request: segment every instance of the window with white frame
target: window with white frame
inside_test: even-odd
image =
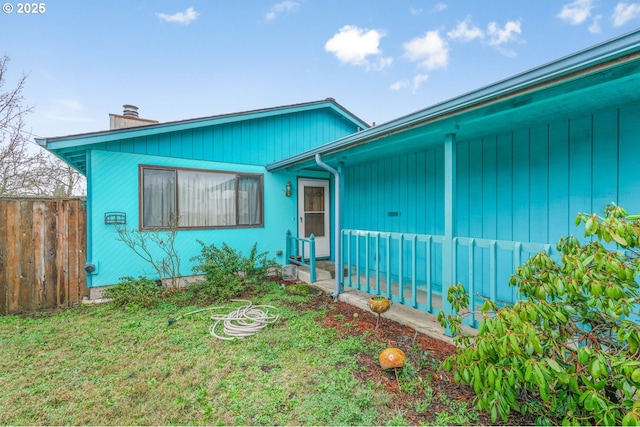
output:
[[[161,167],[140,165],[140,228],[165,228],[171,226],[176,219],[178,228],[212,228],[263,227],[263,176],[259,174],[248,174],[242,173]]]

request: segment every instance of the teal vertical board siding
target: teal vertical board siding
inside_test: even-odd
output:
[[[194,151],[194,134],[192,130],[180,132],[180,141],[181,153],[180,157],[187,159],[192,159]]]
[[[458,236],[468,237],[469,233],[470,195],[469,165],[470,159],[470,145],[468,142],[458,143],[457,150],[457,163],[456,170],[457,176],[456,180],[457,186],[456,196],[457,216],[457,224],[456,228]],[[468,271],[469,265],[468,254],[456,253],[456,276],[457,280],[468,285]]]
[[[457,165],[456,170],[458,175],[456,180],[457,184],[457,189],[456,193],[457,199],[457,224],[456,228],[459,236],[469,237],[469,217],[471,208],[470,203],[470,184],[469,173],[470,151],[470,145],[467,141],[466,143],[458,143],[457,154]]]
[[[482,180],[483,174],[483,162],[482,139],[472,139],[469,144],[469,165],[467,169],[467,173],[470,181],[469,192],[469,204],[470,208],[469,215],[469,236],[482,237],[483,233],[482,227],[483,223],[484,206],[482,197],[484,185]],[[476,291],[482,293],[482,287],[483,283],[482,276],[483,250],[475,250],[472,261],[474,269],[474,287]]]
[[[496,137],[488,137],[482,139],[482,161],[483,159],[481,180],[482,184],[482,204],[484,208],[483,214],[482,231],[482,237],[487,238],[495,238],[497,235],[497,197],[496,190],[498,184],[496,170]]]
[[[580,239],[584,241],[584,234],[576,229],[573,219],[580,212],[592,212],[592,190],[591,186],[592,180],[592,116],[588,116],[570,120],[569,145],[569,211],[568,226],[571,230],[570,232]]]
[[[355,133],[357,129],[353,124],[328,111],[319,110],[294,113],[286,115],[233,122],[180,131],[168,131],[163,134],[111,142],[95,148],[108,151],[158,155],[159,156],[262,166],[316,147],[336,139]]]
[[[483,221],[481,227],[484,238],[495,239],[497,235],[497,214],[496,210],[497,204],[496,189],[498,184],[496,172],[496,136],[483,138],[482,143],[483,147],[482,154],[483,159],[481,180],[482,184]],[[491,275],[489,259],[490,259],[489,249],[482,249],[482,262],[477,265],[478,270],[482,273],[476,275],[482,280],[481,287],[476,287],[476,289],[482,289],[482,293],[487,296],[490,292],[489,283],[488,279]]]
[[[422,232],[423,234],[444,235],[444,229],[444,146],[441,145],[432,150],[433,154],[434,173],[430,180],[433,184],[433,189],[435,196],[431,203],[433,211],[433,220],[428,229]],[[441,284],[442,280],[442,250],[437,250],[439,245],[432,244],[433,262],[432,269],[435,283]]]
[[[159,155],[159,136],[155,135],[154,136],[150,136],[146,138],[136,138],[135,143],[136,151],[135,149],[136,154],[142,154]]]
[[[549,155],[548,128],[546,125],[530,128],[529,163],[530,167],[529,176],[530,181],[529,190],[530,209],[529,212],[529,232],[530,240],[534,242],[548,242],[549,235],[548,234],[549,206],[548,198],[549,186]]]
[[[569,127],[568,121],[553,122],[549,126],[549,233],[549,239],[556,239],[560,236],[565,236],[574,230],[569,228],[570,219],[569,202],[569,147],[568,143]]]
[[[444,234],[444,171],[444,146],[438,146],[433,150],[434,158],[434,174],[432,179],[434,184],[434,191],[435,195],[434,202],[432,205],[434,214],[431,229],[431,231],[426,234],[433,234],[440,235]]]
[[[122,152],[126,152],[129,153],[134,152],[133,139],[128,139],[121,141],[120,149]]]
[[[513,132],[513,160],[514,164],[513,171],[513,222],[512,226],[513,232],[513,239],[517,241],[530,241],[530,183],[529,134],[528,129]]]
[[[132,142],[133,148],[132,153],[139,154],[146,154],[144,153],[152,154],[156,153],[150,153],[150,147],[152,144],[152,138],[133,138]]]
[[[593,197],[592,204],[592,211],[596,213],[602,213],[606,205],[612,202],[618,203],[618,158],[619,154],[618,143],[618,110],[613,110],[594,115],[593,126],[593,149],[592,184]]]
[[[189,158],[193,159],[194,158],[204,158],[204,148],[203,129],[193,129],[192,132],[192,150],[191,155]]]
[[[442,201],[437,201],[436,187],[442,182],[442,177],[436,176],[442,173],[442,168],[433,168],[436,161],[442,163],[442,157],[436,159],[435,150],[427,150],[423,152],[401,155],[386,159],[345,167],[344,218],[343,228],[365,230],[428,234],[435,234],[442,225],[437,223],[443,219],[443,213],[435,211],[442,210]],[[443,194],[441,188],[438,193]]]
[[[619,136],[619,205],[624,207],[631,213],[640,213],[640,173],[638,173],[638,167],[640,156],[640,103],[637,103],[620,109],[619,124],[620,131]]]
[[[515,196],[513,191],[514,183],[514,176],[517,171],[514,171],[514,151],[523,152],[527,147],[521,142],[514,148],[514,135],[510,133],[498,135],[496,151],[497,159],[497,184],[496,188],[497,194],[497,220],[496,239],[501,240],[512,241],[514,234],[514,225],[512,221],[514,210],[514,200]],[[497,257],[497,278],[498,282],[507,281],[513,270],[513,257],[511,253],[506,251],[498,250],[496,255]],[[508,289],[504,288],[498,287],[498,291],[504,291],[497,294],[498,299],[503,300],[508,300],[511,295]]]
[[[514,179],[514,172],[513,163],[514,159],[513,138],[512,134],[503,134],[498,136],[497,141],[497,185],[496,189],[497,193],[496,205],[497,209],[497,238],[501,240],[512,240],[513,236],[513,224],[512,224],[514,197],[513,191]],[[516,150],[520,151],[524,147],[517,147]]]

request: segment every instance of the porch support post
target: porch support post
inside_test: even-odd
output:
[[[449,286],[454,285],[455,273],[453,270],[455,253],[455,248],[453,244],[453,238],[457,235],[456,224],[456,169],[457,157],[456,134],[446,134],[444,142],[444,239],[442,248],[443,252],[442,257],[442,309],[445,314],[453,314],[453,309],[447,298]],[[446,333],[451,336],[451,331],[447,329]]]
[[[343,265],[342,267],[341,242],[341,210],[340,206],[341,196],[341,173],[329,165],[322,161],[320,154],[316,152],[315,159],[317,164],[324,169],[332,173],[334,177],[334,194],[335,200],[334,207],[335,211],[334,216],[334,247],[335,269],[335,289],[332,295],[333,298],[337,298],[341,292],[341,284]]]

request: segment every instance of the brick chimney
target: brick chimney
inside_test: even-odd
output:
[[[123,115],[113,114],[109,114],[110,120],[110,130],[129,128],[148,125],[160,123],[158,121],[140,118],[138,111],[138,107],[130,104],[125,104],[123,107]]]

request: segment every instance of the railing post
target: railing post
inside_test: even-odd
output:
[[[315,244],[315,238],[314,234],[311,234],[309,239],[310,243],[310,280],[313,284],[316,280],[316,275]]]
[[[416,253],[417,249],[417,235],[414,234],[411,242],[412,252],[412,267],[411,272],[412,278],[411,282],[412,284],[412,305],[415,309],[417,306],[417,257]]]
[[[475,297],[474,270],[475,266],[474,262],[475,254],[474,248],[475,244],[475,239],[470,237],[468,245],[468,285],[469,303],[469,307],[471,314],[468,320],[468,325],[475,327]]]
[[[391,277],[391,233],[387,233],[386,240],[386,260],[385,258],[386,269],[387,297],[391,300],[392,293],[391,284],[392,286]]]
[[[369,251],[369,247],[370,233],[367,231],[365,235],[365,270],[366,292],[370,294],[370,275],[369,258],[370,256]],[[375,291],[379,293],[379,290]]]
[[[521,242],[516,242],[514,248],[514,265],[513,274],[515,274],[515,269],[519,267],[521,263],[521,252],[522,246]],[[512,303],[516,303],[520,299],[520,295],[519,288],[514,286],[512,292],[512,299],[513,299]]]
[[[349,230],[347,236],[347,246],[346,255],[347,273],[348,279],[347,286],[353,287],[352,278],[351,253],[351,244],[352,230]]]
[[[287,263],[290,262],[291,258],[291,231],[287,229],[286,236],[286,244],[285,255],[285,259]]]
[[[403,235],[404,234],[400,233],[398,239],[398,245],[399,249],[398,258],[398,270],[399,268],[398,277],[398,286],[399,302],[404,305],[404,290],[403,275],[403,271],[404,257],[403,259],[404,241]]]
[[[427,311],[431,313],[433,309],[433,298],[432,275],[432,259],[431,255],[432,239],[432,235],[428,235],[426,242],[426,272],[427,294]]]
[[[490,244],[489,251],[490,259],[489,263],[490,273],[490,298],[494,303],[497,302],[497,242],[493,239]]]

